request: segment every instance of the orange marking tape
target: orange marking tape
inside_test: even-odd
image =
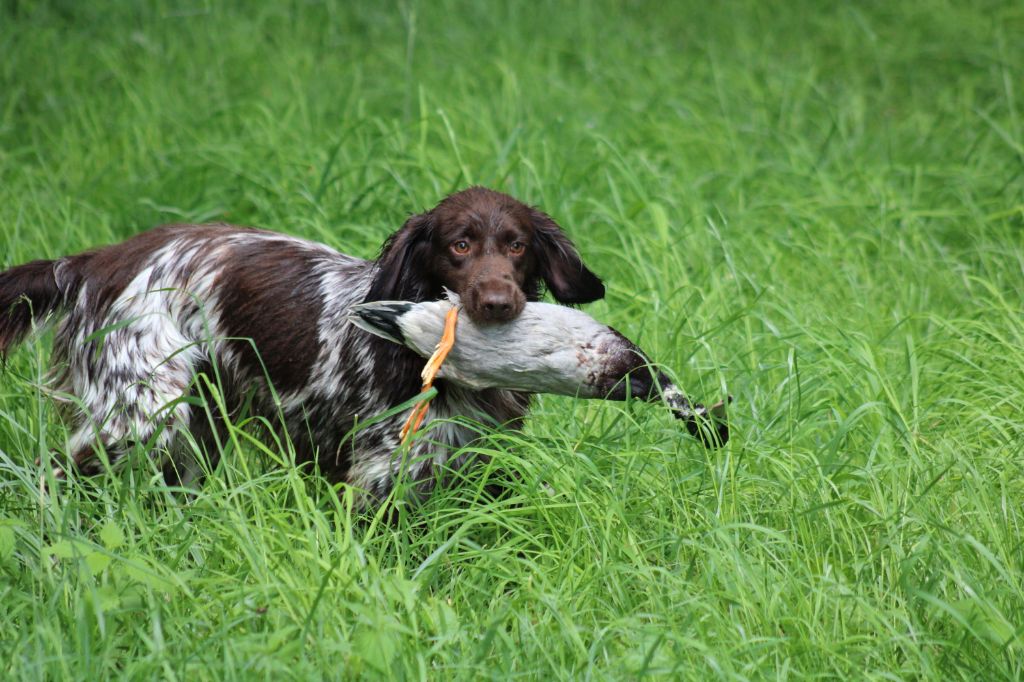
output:
[[[423,383],[421,393],[428,391],[431,387],[444,361],[454,346],[459,307],[454,305],[446,314],[443,334],[434,352],[428,360],[421,374]],[[430,399],[425,399],[416,404],[404,424],[400,433],[401,442],[404,446],[413,434],[418,430],[424,419],[429,407]]]

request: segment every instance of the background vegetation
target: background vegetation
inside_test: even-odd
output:
[[[116,241],[159,222],[222,220],[282,229],[368,258],[408,215],[473,182],[492,186],[542,206],[560,221],[609,285],[607,300],[587,309],[636,339],[701,399],[734,394],[732,443],[707,453],[656,407],[541,398],[524,435],[493,434],[480,445],[523,476],[512,501],[479,502],[473,486],[442,494],[390,529],[354,515],[321,478],[275,464],[283,455],[251,446],[225,463],[194,500],[170,493],[145,463],[39,501],[35,458],[65,434],[36,387],[48,364],[46,338],[18,351],[0,380],[0,676],[7,678],[309,679],[318,677],[547,678],[723,677],[1018,678],[1024,675],[1024,477],[1021,470],[1024,393],[1024,120],[1021,113],[1024,7],[1020,2],[510,2],[96,2],[5,0],[0,9],[0,267]]]

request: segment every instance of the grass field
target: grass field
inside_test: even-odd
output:
[[[1024,5],[1012,2],[539,2],[229,3],[189,0],[140,3],[6,0],[0,2],[0,267],[107,243],[162,222],[223,220],[283,230],[368,258],[406,216],[471,183],[486,184],[542,206],[563,224],[608,286],[608,298],[587,310],[640,342],[698,399],[734,394],[732,443],[706,452],[655,406],[541,398],[524,434],[492,434],[479,445],[523,477],[509,503],[473,502],[465,489],[441,493],[392,528],[353,515],[323,479],[274,463],[285,456],[253,447],[224,463],[194,501],[168,491],[144,462],[39,502],[34,459],[66,436],[53,409],[36,388],[47,367],[47,337],[19,349],[0,378],[0,678],[23,679],[615,678],[643,677],[1019,679],[1024,676],[1024,528]]]

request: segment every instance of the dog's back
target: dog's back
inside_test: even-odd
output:
[[[117,244],[53,260],[37,260],[0,272],[0,355],[5,356],[39,323],[56,311],[64,313],[76,310],[83,315],[89,314],[93,318],[104,313],[145,267],[151,267],[157,254],[174,242],[202,245],[212,236],[244,232],[245,228],[217,226],[168,225],[148,231]],[[183,260],[194,254],[187,249],[181,254]],[[83,296],[83,287],[89,292]]]

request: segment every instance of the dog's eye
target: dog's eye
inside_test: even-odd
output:
[[[464,255],[469,252],[470,248],[468,241],[464,240],[459,240],[452,243],[451,248],[453,252],[459,255]]]
[[[509,249],[510,254],[515,255],[520,255],[524,252],[526,247],[525,243],[519,241],[515,241],[510,244]]]

